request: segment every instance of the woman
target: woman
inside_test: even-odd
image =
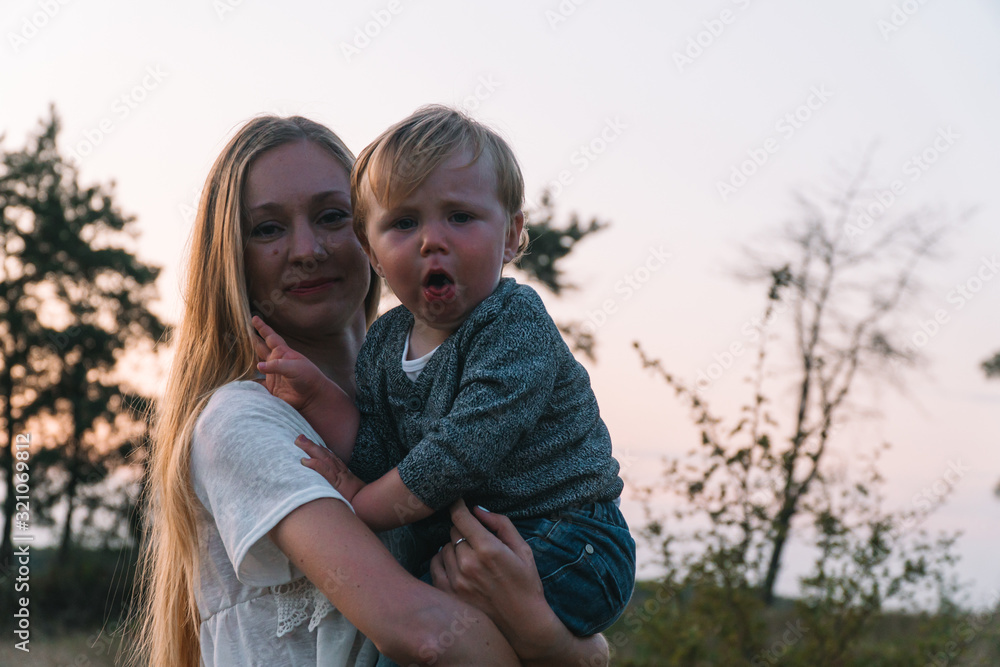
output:
[[[540,664],[607,663],[607,647],[602,638],[574,639],[545,604],[529,552],[503,517],[482,516],[497,538],[462,507],[453,508],[456,533],[475,547],[459,561],[451,545],[434,562],[435,590],[407,574],[332,487],[298,462],[302,454],[293,444],[298,433],[318,437],[297,413],[258,384],[251,312],[259,312],[292,348],[305,355],[345,390],[353,391],[355,358],[379,303],[379,285],[351,228],[349,176],[354,157],[331,131],[306,119],[265,117],[251,121],[228,143],[208,176],[191,241],[182,319],[176,334],[175,360],[158,414],[149,480],[152,493],[150,541],[144,564],[147,603],[140,650],[148,664],[178,666],[204,664],[323,665],[373,664],[375,647],[398,663],[516,664],[517,659]],[[460,594],[487,613],[457,599]]]

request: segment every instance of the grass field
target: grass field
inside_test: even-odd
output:
[[[12,636],[5,637],[0,647],[0,665],[7,667],[111,667],[116,664],[114,658],[118,649],[118,645],[111,646],[111,640],[105,636],[99,636],[98,631],[66,633],[60,636],[42,636],[32,633],[29,645],[30,651],[26,652],[16,649],[14,645],[17,639]]]
[[[801,612],[792,600],[779,599],[773,607],[761,612],[771,641],[764,642],[771,652],[760,654],[755,661],[738,661],[743,665],[778,667],[782,665],[889,667],[976,667],[1000,665],[1000,609],[963,615],[947,621],[940,617],[896,612],[883,612],[872,618],[861,633],[849,654],[843,658],[822,657],[804,662],[794,654],[799,645],[798,636],[788,639],[788,628],[799,627]],[[57,607],[54,599],[41,606],[49,608],[50,625],[40,623],[48,617],[40,609],[33,613],[29,653],[15,649],[16,637],[9,626],[2,630],[0,645],[0,667],[109,667],[122,664],[120,638],[111,625],[102,632],[95,630],[60,631],[55,628],[82,626],[53,618]],[[604,633],[615,651],[612,664],[621,667],[655,667],[676,664],[716,667],[718,661],[699,659],[671,659],[666,657],[677,645],[664,643],[659,622],[667,609],[656,601],[660,586],[654,582],[640,582],[629,608],[620,620]],[[81,613],[70,613],[68,587],[62,584],[59,588],[62,613],[68,619],[84,618]],[[91,606],[89,618],[108,618],[103,611],[106,593],[89,592],[99,603]],[[807,644],[817,631],[810,621],[802,627]]]

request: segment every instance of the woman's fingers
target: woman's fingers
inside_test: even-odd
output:
[[[474,516],[467,507],[464,501],[460,499],[451,506],[451,517],[453,525],[470,543],[473,548],[482,549],[499,546],[496,541],[498,537],[503,544],[517,544],[517,540],[523,542],[508,518],[502,515],[477,510],[478,514]],[[501,535],[500,530],[504,531],[505,538]],[[495,537],[491,531],[498,532]]]
[[[433,586],[439,590],[454,595],[455,593],[444,565],[444,560],[439,553],[432,558],[430,565],[430,570]]]
[[[450,543],[443,546],[435,558],[440,559],[449,582],[449,586],[454,590],[456,585],[457,580],[461,577],[461,572],[456,555],[456,550],[453,544]]]
[[[505,515],[489,512],[478,506],[474,510],[472,518],[476,519],[492,533],[494,533],[498,539],[510,548],[518,547],[522,545],[527,545],[509,518]]]

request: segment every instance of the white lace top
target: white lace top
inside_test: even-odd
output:
[[[379,657],[372,643],[353,627],[280,551],[267,534],[287,513],[311,500],[327,497],[343,499],[320,475],[299,464],[304,454],[293,442],[300,432],[319,443],[319,436],[296,411],[255,382],[235,382],[217,389],[197,423],[192,440],[191,473],[195,491],[204,506],[198,517],[198,529],[201,579],[197,598],[201,619],[201,649],[203,664],[210,666],[349,666],[370,667]]]

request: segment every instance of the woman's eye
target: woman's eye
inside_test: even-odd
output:
[[[457,223],[464,223],[469,221],[473,218],[471,215],[464,213],[456,213],[452,215],[452,220]]]
[[[394,225],[398,229],[403,230],[407,230],[412,229],[416,227],[416,221],[411,218],[402,218],[404,219],[397,220]]]
[[[351,216],[346,211],[340,210],[328,210],[330,211],[325,211],[321,214],[319,219],[322,224],[336,224]]]
[[[257,238],[266,238],[274,236],[282,231],[281,225],[270,221],[268,222],[264,222],[258,225],[251,230],[251,236]]]

